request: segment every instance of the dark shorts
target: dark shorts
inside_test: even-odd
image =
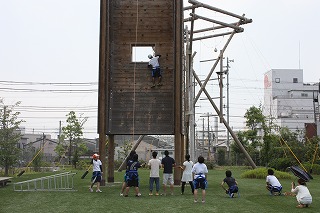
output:
[[[193,184],[194,184],[194,188],[197,189],[201,188],[201,189],[205,190],[207,187],[207,180],[204,178],[197,178],[199,179],[194,179]]]
[[[237,193],[238,191],[239,190],[237,185],[235,185],[231,186],[228,190],[228,193]]]
[[[137,179],[133,180],[127,180],[127,181],[126,184],[127,182],[126,186],[129,187],[139,187],[139,180]]]
[[[91,181],[95,183],[97,182],[101,182],[101,172],[100,171],[96,171],[94,172],[93,172],[92,176]]]
[[[161,77],[162,76],[161,73],[160,67],[156,67],[158,68],[153,68],[152,71],[152,77]]]

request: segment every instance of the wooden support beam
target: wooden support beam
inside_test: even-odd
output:
[[[114,152],[115,148],[114,135],[108,135],[108,166],[108,179],[107,177],[108,183],[113,183],[114,181]]]

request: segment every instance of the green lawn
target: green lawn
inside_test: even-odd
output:
[[[139,198],[135,197],[133,188],[130,190],[129,197],[120,197],[119,194],[123,177],[123,172],[115,172],[115,183],[111,184],[107,183],[107,186],[101,187],[103,193],[90,193],[88,189],[90,178],[90,172],[84,180],[80,178],[85,171],[78,171],[74,178],[74,182],[76,191],[72,192],[17,192],[13,191],[13,183],[38,177],[50,175],[53,173],[29,174],[24,174],[20,177],[15,177],[12,182],[5,187],[0,188],[0,213],[11,212],[19,213],[32,212],[79,212],[128,212],[132,213],[137,212],[170,212],[168,213],[181,212],[185,213],[192,212],[253,212],[266,213],[275,212],[279,213],[284,212],[320,212],[320,189],[319,176],[314,176],[314,180],[307,184],[313,197],[313,203],[310,208],[298,209],[295,206],[297,205],[295,197],[285,196],[270,196],[265,189],[265,179],[241,179],[240,175],[244,170],[244,168],[230,168],[239,184],[240,194],[240,198],[228,198],[220,186],[220,184],[225,175],[225,168],[209,170],[207,195],[205,204],[193,202],[193,198],[188,185],[184,195],[180,195],[180,186],[175,186],[175,195],[171,196],[148,196],[148,179],[149,171],[144,169],[139,169],[140,179],[140,190],[143,196]],[[284,188],[284,192],[290,190],[292,180],[280,180]]]

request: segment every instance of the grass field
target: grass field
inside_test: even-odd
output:
[[[123,212],[166,212],[170,213],[181,212],[217,212],[221,213],[228,212],[256,212],[260,213],[269,212],[275,212],[279,213],[286,212],[320,212],[320,189],[319,176],[314,176],[314,179],[307,184],[313,197],[313,204],[308,208],[300,209],[296,208],[297,203],[295,197],[287,196],[270,196],[268,192],[265,188],[265,179],[243,179],[239,176],[246,169],[233,167],[234,168],[218,168],[213,170],[209,170],[207,195],[205,204],[193,202],[193,197],[189,186],[187,185],[184,196],[180,194],[180,186],[175,186],[175,195],[161,196],[148,196],[148,184],[149,170],[143,169],[139,169],[140,179],[140,189],[142,196],[138,198],[134,196],[134,189],[132,188],[129,193],[129,197],[119,197],[124,172],[115,172],[115,183],[107,183],[102,189],[103,193],[90,193],[88,189],[90,178],[90,172],[85,179],[80,179],[84,171],[78,171],[74,178],[74,184],[77,191],[71,192],[17,192],[13,190],[13,183],[38,177],[50,175],[53,173],[29,174],[24,174],[20,177],[15,177],[12,182],[5,187],[0,187],[0,213],[14,212],[19,213],[37,212],[41,213],[46,212],[76,212],[80,213],[85,212],[108,212],[112,213]],[[221,182],[225,176],[225,169],[231,169],[235,178],[239,182],[240,197],[231,199],[225,194],[220,185]],[[293,176],[292,180],[280,180],[284,188],[283,192],[290,190],[291,185],[291,181],[296,180]]]

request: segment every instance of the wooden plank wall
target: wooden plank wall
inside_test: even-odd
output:
[[[109,0],[108,10],[109,20],[107,30],[109,41],[106,46],[109,55],[106,70],[107,74],[105,87],[106,91],[106,134],[120,135],[131,134],[174,134],[175,114],[175,98],[182,96],[175,94],[175,60],[176,56],[177,48],[182,48],[181,45],[175,45],[175,17],[176,11],[175,4],[175,0]],[[131,51],[134,44],[141,45],[150,45],[155,46],[155,50],[157,54],[161,54],[160,63],[163,77],[162,80],[163,86],[159,87],[151,88],[151,72],[146,63],[135,63],[131,61],[132,55]],[[147,60],[148,53],[145,56]]]

